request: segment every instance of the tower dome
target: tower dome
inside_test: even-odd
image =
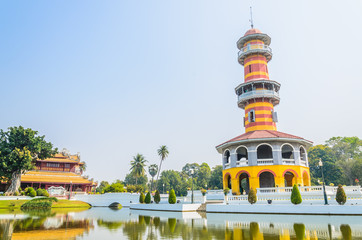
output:
[[[244,34],[244,37],[248,35],[259,33],[263,33],[258,29],[254,28],[250,29]]]

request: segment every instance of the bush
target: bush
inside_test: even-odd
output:
[[[33,197],[35,197],[37,194],[35,190],[33,189],[29,192],[28,196]]]
[[[256,190],[255,192],[254,188],[251,188],[248,195],[248,202],[251,204],[253,204],[257,202]]]
[[[157,189],[154,196],[154,200],[157,205],[160,201],[160,194],[158,190]]]
[[[176,195],[174,190],[172,188],[169,194],[169,199],[168,200],[169,204],[175,204],[176,202]]]
[[[337,201],[339,205],[343,205],[345,204],[347,199],[346,196],[345,192],[342,186],[343,185],[338,185],[336,196],[336,201]]]
[[[145,203],[148,204],[152,203],[151,202],[151,195],[149,191],[146,195],[145,199]]]
[[[40,188],[39,187],[36,191],[37,196],[43,196],[43,190]]]
[[[19,192],[17,190],[14,194],[14,196],[19,196]]]
[[[21,207],[22,210],[37,209],[50,209],[54,200],[55,202],[59,201],[55,198],[38,198],[36,199],[35,199],[25,202]],[[32,191],[36,194],[35,190]]]
[[[229,188],[225,188],[223,191],[225,196],[227,196],[228,192],[229,194],[230,189]]]
[[[29,187],[25,189],[25,192],[27,196],[30,196],[30,192],[35,191],[32,187]]]
[[[19,194],[21,194],[21,196],[25,196],[25,192],[23,191]]]
[[[143,192],[141,192],[139,199],[140,204],[141,203],[144,203],[145,199],[145,196]]]
[[[299,204],[303,203],[302,202],[302,199],[299,189],[296,184],[294,184],[291,196],[291,202],[296,205]]]

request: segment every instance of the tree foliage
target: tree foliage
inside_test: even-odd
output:
[[[256,189],[255,191],[254,188],[251,188],[248,194],[248,202],[251,204],[255,204],[257,201]]]
[[[3,180],[10,181],[10,185],[7,191],[8,194],[12,194],[17,191],[20,185],[20,180],[21,174],[25,173],[26,171],[33,170],[37,159],[45,159],[53,156],[57,151],[57,149],[53,149],[53,145],[49,142],[45,141],[45,136],[39,136],[37,131],[35,131],[29,128],[26,129],[21,126],[17,127],[11,127],[6,131],[0,130],[0,174],[3,178]]]
[[[294,183],[293,189],[291,195],[291,202],[296,205],[300,204],[302,203],[302,199],[298,186],[295,184]]]
[[[158,181],[159,175],[161,170],[162,162],[168,157],[169,153],[168,149],[166,145],[162,145],[157,151],[158,154],[160,158],[160,163],[158,169],[158,171],[156,179],[156,189],[158,185]]]
[[[158,190],[156,190],[155,193],[154,197],[154,201],[157,205],[159,203],[161,199],[160,198],[160,194]]]
[[[142,191],[139,197],[139,201],[140,203],[144,203],[145,199],[145,196],[143,192]]]
[[[342,186],[343,185],[338,185],[336,196],[336,200],[338,204],[343,205],[346,203],[347,198],[344,190]]]
[[[116,181],[109,185],[108,185],[103,189],[104,193],[113,192],[126,192],[126,188],[125,190],[123,183],[121,181],[117,180]]]
[[[176,195],[174,190],[172,188],[169,193],[169,197],[168,200],[169,204],[175,204],[176,202]]]
[[[151,202],[151,196],[150,192],[147,192],[146,196],[145,197],[145,202],[146,204],[150,204]]]
[[[218,165],[214,167],[211,172],[211,175],[208,186],[209,186],[210,189],[222,189],[223,187],[223,183],[222,172],[223,170],[222,165]]]
[[[130,170],[133,174],[135,178],[136,182],[136,186],[137,184],[138,178],[145,175],[145,169],[147,160],[146,160],[142,154],[136,154],[138,155],[134,156],[132,161],[131,162],[131,166]]]

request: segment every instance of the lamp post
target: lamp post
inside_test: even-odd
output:
[[[191,191],[192,189],[191,201],[192,205],[194,203],[194,199],[193,184],[193,179],[194,169],[190,169],[190,172],[192,180],[192,184]]]
[[[165,184],[163,182],[163,195],[165,191],[164,190]]]
[[[323,163],[321,159],[319,159],[319,166],[321,167],[322,177],[323,185],[323,189],[324,199],[325,205],[328,205],[328,201],[325,188],[325,182],[323,170]]]

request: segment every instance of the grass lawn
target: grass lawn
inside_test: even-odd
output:
[[[87,203],[80,201],[60,200],[58,202],[54,202],[52,206],[52,208],[90,208],[90,205]],[[24,204],[27,200],[0,200],[0,209],[19,209],[23,203]]]

